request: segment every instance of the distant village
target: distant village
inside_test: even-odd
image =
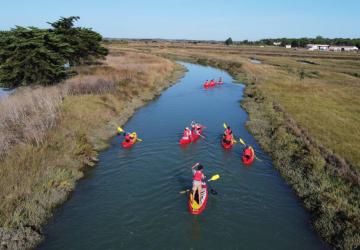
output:
[[[359,48],[355,46],[339,46],[323,44],[307,44],[306,47],[307,50],[312,51],[325,51],[344,52],[358,52]],[[273,45],[276,46],[281,46],[282,42],[273,42]],[[283,46],[288,49],[292,48],[293,47],[289,44]]]

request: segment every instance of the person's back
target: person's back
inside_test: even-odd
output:
[[[198,163],[196,163],[193,167],[192,165],[193,179],[193,185],[192,190],[194,198],[197,191],[198,195],[199,205],[201,205],[201,201],[202,183],[203,179],[205,179],[206,178],[202,171],[203,170],[203,166]],[[193,168],[197,167],[197,169],[196,170]]]

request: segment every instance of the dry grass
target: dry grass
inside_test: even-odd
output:
[[[35,245],[39,239],[38,234],[40,227],[51,214],[54,207],[65,200],[68,194],[74,187],[77,179],[82,178],[84,167],[93,165],[97,152],[93,149],[106,146],[106,139],[113,135],[117,125],[124,123],[136,109],[158,94],[174,80],[174,73],[180,71],[177,66],[169,60],[150,55],[132,52],[111,53],[102,65],[77,68],[78,75],[56,87],[45,87],[33,89],[25,88],[14,95],[0,101],[0,146],[2,157],[0,164],[0,242],[10,248],[29,248]],[[36,235],[31,239],[27,239],[31,234]],[[24,236],[22,232],[28,232]]]
[[[180,59],[221,68],[231,73],[235,78],[246,83],[245,98],[242,104],[249,113],[250,119],[247,125],[260,144],[271,156],[276,167],[302,200],[305,207],[311,212],[314,226],[324,240],[336,249],[356,249],[360,247],[360,153],[360,130],[360,80],[357,75],[360,70],[359,55],[355,53],[313,53],[305,51],[294,51],[276,48],[269,48],[243,47],[239,48],[204,45],[198,46],[183,44],[160,44],[148,46],[137,43],[128,45],[128,50],[140,50],[176,59]],[[250,59],[254,57],[261,60],[263,64],[251,64]],[[303,64],[298,61],[310,61],[314,64]]]

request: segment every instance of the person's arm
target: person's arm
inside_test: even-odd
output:
[[[200,163],[199,162],[197,163],[192,166],[192,170],[193,169],[199,165]]]

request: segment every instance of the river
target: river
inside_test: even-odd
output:
[[[82,179],[68,201],[60,207],[44,229],[46,239],[39,248],[44,249],[246,249],[327,249],[310,224],[310,216],[303,208],[301,203],[273,166],[271,160],[261,149],[252,136],[244,127],[249,115],[240,107],[244,85],[232,83],[232,78],[225,72],[209,67],[183,63],[189,69],[184,78],[163,93],[160,97],[138,111],[134,115],[126,124],[125,129],[137,132],[142,141],[128,151],[120,147],[121,138],[115,137],[110,140],[110,147],[99,154],[99,164]],[[205,174],[210,177],[214,174],[220,174],[221,178],[210,184],[219,194],[210,196],[205,210],[200,216],[192,216],[187,209],[187,196],[178,193],[191,186],[191,165],[200,161],[205,167]],[[240,159],[242,149],[241,145],[237,145],[230,151],[223,150],[220,144],[220,136],[223,132],[223,122],[230,124],[235,135],[240,136],[249,144],[253,145],[261,161],[257,161],[250,167],[243,166]],[[206,138],[184,148],[177,145],[183,130],[193,119],[207,126],[204,133]],[[212,89],[204,90],[201,85],[204,80],[223,76],[224,85]]]

